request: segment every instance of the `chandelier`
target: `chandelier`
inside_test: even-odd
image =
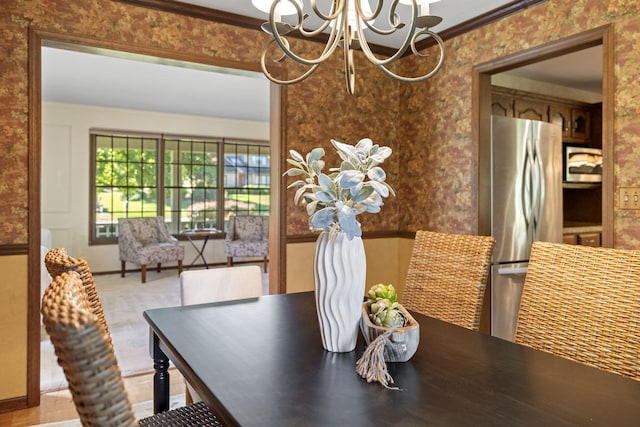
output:
[[[372,0],[375,8],[372,12],[370,0],[309,0],[309,13],[303,13],[303,0],[251,0],[255,7],[269,14],[269,21],[264,23],[260,28],[273,37],[265,46],[261,55],[261,67],[266,77],[274,83],[285,85],[295,84],[304,80],[316,71],[320,64],[329,58],[339,46],[343,49],[347,92],[353,95],[355,86],[354,51],[361,50],[366,58],[389,77],[405,82],[419,82],[429,79],[439,71],[444,61],[444,44],[441,38],[429,29],[442,21],[441,17],[429,15],[429,3],[440,0]],[[388,66],[403,56],[409,48],[416,57],[425,58],[430,55],[419,52],[417,42],[431,37],[439,48],[439,60],[433,61],[433,67],[424,74],[414,77],[400,75],[390,70]],[[301,56],[292,51],[290,43],[286,36],[296,32],[305,38],[315,37],[324,32],[328,32],[328,41],[318,56],[311,58]],[[287,57],[308,68],[300,75],[287,80],[282,80],[271,73],[267,67],[267,57],[274,42],[280,48],[272,62],[282,63]],[[380,58],[374,54],[367,40],[367,34],[385,37],[395,37],[395,44],[400,46],[391,55]],[[400,12],[410,12],[408,19],[402,18]],[[294,15],[285,21],[281,16]],[[307,28],[315,23],[313,29]]]

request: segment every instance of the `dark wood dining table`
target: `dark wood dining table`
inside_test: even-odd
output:
[[[617,426],[640,426],[640,382],[437,320],[417,313],[412,313],[420,325],[420,342],[417,352],[407,363],[388,363],[388,369],[400,391],[387,390],[378,383],[368,383],[355,372],[355,365],[365,348],[361,336],[355,351],[345,353],[333,353],[323,350],[312,292],[261,297],[239,301],[147,310],[143,313],[151,328],[150,351],[155,362],[154,409],[161,412],[169,406],[168,365],[170,359],[204,401],[229,425],[252,426]]]

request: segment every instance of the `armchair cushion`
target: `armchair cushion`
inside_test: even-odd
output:
[[[184,246],[180,244],[177,239],[170,235],[162,217],[154,218],[131,218],[118,220],[119,228],[119,246],[120,260],[137,264],[142,265],[153,263],[161,263],[180,260],[184,259]]]
[[[263,257],[268,256],[268,216],[257,216],[240,215],[229,218],[229,225],[225,241],[225,255],[229,257],[258,256]]]
[[[179,274],[182,270],[182,261],[184,257],[184,246],[179,243],[177,239],[170,235],[161,216],[154,218],[130,218],[118,220],[119,232],[119,255],[121,263],[121,277],[125,277],[125,264],[128,262],[140,265],[142,283],[146,282],[146,264],[157,264],[158,273],[161,269],[161,264],[171,261],[177,261]]]

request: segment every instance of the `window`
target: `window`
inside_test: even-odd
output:
[[[127,134],[99,131],[92,131],[92,206],[90,243],[116,243],[118,234],[117,225],[118,218],[163,216],[171,233],[177,234],[185,230],[201,228],[212,228],[225,229],[226,221],[231,214],[268,215],[270,203],[270,156],[268,143],[263,141],[228,140],[224,138],[195,138],[180,136]]]

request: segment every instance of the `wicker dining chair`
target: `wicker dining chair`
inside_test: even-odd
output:
[[[638,380],[640,376],[640,251],[540,242],[534,241],[522,295],[515,338],[518,343]]]
[[[102,325],[93,311],[78,272],[64,272],[55,278],[46,290],[42,302],[42,315],[44,325],[54,347],[59,365],[63,368],[76,409],[84,426],[96,426],[221,426],[222,424],[204,403],[197,403],[142,419],[137,421],[125,389],[113,348]]]
[[[401,302],[405,308],[451,323],[473,330],[479,330],[482,305],[489,272],[491,256],[495,241],[494,237],[454,234],[417,230]]]
[[[45,256],[44,262],[50,276],[54,278],[65,272],[74,271],[78,273],[82,281],[83,286],[88,298],[91,310],[98,320],[106,332],[110,343],[111,337],[104,313],[102,304],[98,294],[94,280],[88,264],[84,259],[70,257],[64,248],[52,248]]]

